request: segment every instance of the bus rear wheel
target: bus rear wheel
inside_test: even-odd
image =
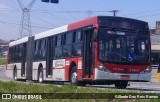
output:
[[[42,70],[39,70],[38,75],[38,83],[43,83],[43,74]]]
[[[15,81],[19,80],[17,78],[17,69],[15,68],[13,73],[13,77]]]
[[[119,89],[125,89],[127,87],[128,83],[128,81],[118,81],[115,83],[115,87]]]

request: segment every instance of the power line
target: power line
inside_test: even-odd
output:
[[[20,10],[18,9],[12,9],[4,8],[0,8],[0,11],[9,11],[13,12],[11,11],[16,12],[20,12]]]
[[[110,11],[95,11],[91,10],[81,11],[58,11],[54,10],[56,11],[50,10],[31,10],[31,12],[45,13],[88,13],[88,15],[90,15],[94,13],[95,12],[99,12],[103,13],[108,12],[112,12]],[[0,8],[0,11],[5,11],[16,12],[20,12],[20,10],[18,9],[12,9]],[[160,9],[156,9],[154,10],[147,11],[136,13],[130,14],[126,14],[129,15],[135,15],[149,12],[153,11],[160,10]],[[159,16],[159,13],[153,13],[155,14],[150,14],[142,16],[138,16],[135,18],[138,18],[148,16],[157,15],[158,14]],[[56,16],[51,14],[50,14],[52,16]],[[116,13],[114,15],[117,13],[112,11],[114,13]],[[126,16],[126,15],[122,15],[125,16]]]
[[[156,13],[147,15],[142,16],[138,16],[134,18],[142,18],[152,16],[159,15],[160,13]]]
[[[54,20],[56,20],[59,22],[65,23],[61,20],[57,20],[58,19],[61,17],[57,17],[55,16],[57,15],[53,15],[52,12],[45,12],[52,17],[56,17],[57,19]],[[41,8],[41,9],[45,7],[37,4],[37,7]],[[34,11],[40,11],[38,10],[31,10],[31,12]],[[53,10],[52,9],[52,11],[53,11]]]
[[[21,25],[21,24],[10,22],[0,20],[0,24],[1,23],[5,24],[3,23],[8,24],[17,25],[17,26]],[[52,29],[54,28],[48,27],[44,27],[33,25],[35,26],[30,26],[32,27],[39,28]]]
[[[123,16],[136,15],[146,13],[154,11],[156,11],[160,10],[160,9],[152,9],[154,10],[150,10],[141,12],[135,13],[124,15]]]
[[[73,15],[72,16],[70,12],[67,11],[69,10],[66,10],[66,8],[65,8],[61,5],[60,5],[63,10],[64,8],[66,11],[66,13],[71,17],[76,20],[75,16],[74,18]]]
[[[31,12],[45,13],[66,13],[74,19],[77,19],[70,14],[73,13],[85,13],[89,16],[87,17],[91,17],[93,13],[103,13],[112,12],[110,11],[97,11],[91,10],[77,11],[60,11],[46,10],[32,10]],[[116,11],[115,14],[116,16]]]
[[[22,12],[18,9],[12,9],[0,8],[0,11],[5,11],[14,12],[12,13],[19,12],[17,13]],[[53,24],[49,22],[39,18],[40,20],[38,21],[42,21],[46,23],[47,24],[49,24],[53,26]],[[8,18],[7,16],[4,18]],[[39,16],[36,17],[36,18],[37,19]],[[39,11],[37,10],[35,10],[35,11]],[[2,16],[4,16],[3,14]],[[10,19],[11,18],[9,18],[9,19]],[[33,11],[34,11],[34,10],[33,10]]]
[[[37,10],[33,9],[35,10],[31,10],[31,12],[45,13],[88,13],[88,11],[92,11],[93,12],[87,15],[89,16],[90,14],[90,17],[92,13],[93,14],[95,12],[110,12],[108,11],[94,11],[90,10],[78,11],[63,11],[49,10]],[[159,15],[160,13],[154,13],[152,14],[145,15],[134,17],[137,18],[141,18],[148,17],[152,16]],[[12,9],[0,8],[0,11],[8,11],[15,12],[19,12],[19,9]],[[155,10],[151,10],[137,13],[131,14],[129,15],[135,15],[144,13],[151,12],[155,11],[160,10],[160,9],[153,9]],[[48,23],[52,24],[50,22],[46,22],[45,20],[45,23],[50,24]],[[39,20],[42,21],[42,20],[43,19]],[[54,16],[55,18],[55,15]]]
[[[46,13],[87,13],[88,11],[95,12],[112,12],[116,10],[110,11],[96,11],[92,10],[80,11],[63,11],[49,10],[30,10],[33,12]],[[160,9],[153,9],[155,10],[150,10],[142,12],[134,13],[129,14],[125,15],[122,15],[122,16],[135,15],[141,14],[149,12],[156,11],[160,10]],[[0,8],[0,11],[7,11],[16,12],[20,12],[20,10],[18,9],[12,9],[4,8]],[[153,15],[151,14],[150,14],[148,15]],[[55,16],[55,15],[54,14],[54,16]]]

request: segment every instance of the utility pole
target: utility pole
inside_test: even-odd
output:
[[[108,12],[112,12],[114,17],[115,16],[116,16],[119,11],[120,10],[113,10]]]
[[[21,23],[20,27],[20,31],[19,32],[20,38],[28,36],[31,36],[32,35],[31,24],[30,15],[30,11],[33,6],[33,4],[34,4],[36,0],[32,0],[27,6],[24,6],[22,2],[19,0],[17,0],[20,6],[22,11],[22,16],[21,21],[20,25]]]

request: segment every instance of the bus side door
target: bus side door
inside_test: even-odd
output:
[[[83,45],[83,67],[82,72],[83,78],[91,78],[91,75],[93,75],[93,71],[94,65],[93,60],[94,62],[94,50],[93,49],[94,45],[93,47],[92,37],[93,33],[93,29],[88,29],[90,30],[84,30],[83,35],[84,42]]]

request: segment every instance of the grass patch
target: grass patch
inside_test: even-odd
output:
[[[63,85],[62,87],[56,86],[52,84],[44,84],[42,85],[30,83],[16,82],[11,81],[9,82],[4,82],[0,81],[0,93],[136,93],[136,91],[125,91],[125,92],[121,90],[117,89],[100,89],[89,87],[78,87],[70,85]],[[130,99],[132,100],[124,99],[45,99],[43,100],[13,100],[11,101],[14,102],[76,102],[105,102],[109,101],[122,102],[140,102],[143,100]],[[158,102],[158,100],[148,99],[143,99],[144,102]],[[11,100],[3,100],[3,102],[10,102]]]
[[[98,89],[91,87],[81,87],[81,88],[76,86],[70,85],[63,85],[62,87],[51,84],[42,84],[42,85],[34,83],[17,82],[12,81],[6,82],[0,81],[0,93],[56,93],[54,92],[59,93],[121,93],[125,92],[117,89]],[[127,91],[133,93],[136,91]]]
[[[4,58],[0,58],[0,65],[2,65],[6,64],[6,59]]]

